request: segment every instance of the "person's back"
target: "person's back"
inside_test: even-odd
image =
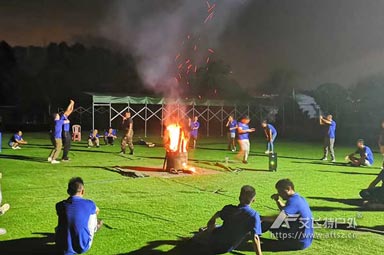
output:
[[[372,165],[374,163],[374,159],[372,150],[369,148],[371,147],[365,146],[365,150],[366,160],[368,160],[368,162]]]
[[[236,206],[232,205],[226,205],[221,211],[220,216],[223,221],[223,225],[213,230],[211,243],[213,252],[218,253],[225,253],[232,250],[238,246],[249,233],[253,232],[258,235],[261,235],[260,218],[259,214],[248,205],[240,205]]]
[[[286,205],[283,210],[284,210],[286,214],[291,215],[300,215],[296,222],[290,222],[290,232],[296,232],[301,233],[296,237],[302,245],[304,249],[310,246],[312,242],[313,238],[313,232],[314,234],[312,223],[312,213],[308,204],[306,200],[301,196],[297,192],[289,198]]]
[[[90,249],[93,239],[94,233],[98,230],[97,215],[98,209],[93,201],[82,198],[84,193],[83,184],[81,178],[72,178],[69,184],[68,194],[71,194],[69,198],[56,204],[56,210],[58,217],[58,225],[56,229],[56,245],[59,252],[66,255],[79,254],[83,253]],[[73,187],[77,187],[78,192],[74,193],[75,188],[70,189],[70,184]]]

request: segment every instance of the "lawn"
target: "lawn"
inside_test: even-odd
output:
[[[248,166],[235,160],[235,153],[226,151],[225,138],[202,138],[198,144],[198,148],[190,153],[191,165],[217,170],[219,174],[166,178],[155,177],[143,178],[128,178],[114,171],[114,166],[142,166],[159,167],[163,164],[164,149],[160,146],[149,148],[137,145],[134,156],[119,156],[119,146],[102,146],[98,148],[87,148],[85,142],[73,143],[70,162],[53,165],[46,162],[51,146],[45,134],[24,134],[24,138],[31,143],[20,150],[11,150],[3,143],[3,150],[0,154],[0,170],[3,174],[2,184],[3,202],[11,203],[11,210],[0,218],[0,227],[6,228],[8,233],[0,237],[0,253],[5,255],[10,254],[50,254],[52,243],[52,234],[56,225],[55,203],[66,198],[66,186],[69,179],[74,176],[80,176],[84,179],[86,188],[86,197],[95,201],[101,211],[99,217],[104,220],[105,226],[97,233],[92,248],[87,254],[150,254],[151,249],[160,250],[155,254],[171,254],[170,250],[181,237],[190,237],[200,226],[204,226],[209,218],[226,204],[236,204],[240,187],[245,184],[253,185],[257,191],[257,198],[252,207],[264,215],[278,214],[275,204],[269,197],[275,192],[274,185],[277,180],[288,177],[295,183],[296,191],[306,198],[312,208],[315,219],[356,219],[357,227],[365,227],[366,232],[351,230],[335,230],[323,228],[316,229],[317,237],[309,249],[298,252],[282,252],[278,254],[382,254],[384,235],[377,230],[384,230],[384,217],[382,211],[367,211],[353,204],[361,188],[365,188],[379,171],[382,156],[375,154],[376,164],[371,168],[356,168],[319,162],[322,153],[320,143],[300,143],[278,140],[276,147],[279,156],[277,172],[268,172],[268,158],[261,153],[265,150],[263,141],[251,140],[252,148]],[[215,162],[223,162],[227,156],[234,161],[228,164],[234,169],[243,167],[243,171],[229,172],[215,165]],[[355,148],[336,147],[337,161],[342,162],[345,155]],[[245,250],[240,254],[255,254]],[[269,234],[265,232],[264,237],[269,238]]]

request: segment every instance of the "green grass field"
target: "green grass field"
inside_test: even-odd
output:
[[[154,254],[168,254],[177,240],[182,237],[190,237],[192,232],[205,225],[209,218],[226,204],[237,204],[240,187],[245,184],[253,185],[257,191],[256,201],[252,206],[263,215],[278,214],[274,202],[269,196],[275,192],[274,185],[277,180],[288,177],[295,183],[296,191],[306,198],[312,208],[315,219],[345,219],[356,218],[358,227],[366,227],[366,232],[351,230],[336,230],[321,228],[315,230],[318,235],[309,249],[298,252],[282,252],[278,254],[382,254],[384,234],[374,233],[374,229],[384,231],[384,217],[382,211],[367,211],[349,203],[359,198],[359,191],[370,183],[378,172],[381,164],[381,155],[375,154],[376,164],[371,168],[355,168],[325,163],[318,160],[322,155],[321,144],[289,142],[278,140],[276,146],[279,157],[277,172],[268,172],[268,158],[261,153],[265,150],[264,141],[251,141],[252,150],[248,166],[238,162],[229,164],[234,168],[238,167],[247,169],[236,173],[226,171],[213,164],[218,161],[224,161],[225,157],[235,160],[235,153],[225,151],[225,139],[202,138],[195,151],[190,152],[189,157],[194,160],[191,165],[220,171],[220,174],[204,175],[193,175],[185,177],[169,178],[152,177],[135,179],[123,176],[113,170],[113,166],[144,166],[161,167],[164,150],[161,146],[150,148],[136,145],[135,156],[122,156],[118,154],[119,145],[88,149],[84,142],[72,144],[71,162],[54,165],[49,164],[46,160],[51,148],[50,142],[45,134],[27,134],[23,136],[30,142],[20,150],[10,150],[3,140],[3,150],[0,154],[0,170],[3,174],[2,184],[3,202],[11,203],[11,210],[0,218],[0,227],[6,228],[8,233],[0,237],[0,254],[50,254],[52,242],[51,236],[56,225],[55,203],[66,198],[66,186],[69,179],[74,176],[80,176],[84,179],[86,187],[86,197],[95,201],[101,211],[99,217],[104,220],[105,226],[97,233],[92,248],[87,254],[151,254],[148,250],[155,249],[160,251]],[[336,147],[337,161],[343,162],[344,156],[355,148]],[[238,251],[242,254],[255,254],[251,251]],[[265,238],[270,238],[269,233],[264,233]]]

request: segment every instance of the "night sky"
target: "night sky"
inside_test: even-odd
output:
[[[270,72],[278,68],[293,70],[301,75],[300,85],[307,87],[313,87],[325,82],[337,82],[346,86],[352,85],[365,76],[384,71],[384,1],[378,0],[291,0],[287,1],[275,0],[230,0],[237,1],[239,6],[230,17],[225,16],[225,21],[220,20],[220,15],[228,15],[228,10],[217,9],[218,24],[220,31],[216,38],[215,49],[218,55],[227,63],[231,65],[236,79],[244,86],[254,86],[264,81]],[[163,17],[177,15],[181,17],[179,8],[181,0],[132,0],[127,1],[71,0],[46,1],[38,0],[1,0],[0,5],[0,40],[4,40],[13,45],[45,45],[51,42],[67,41],[73,43],[75,38],[91,35],[95,37],[111,37],[123,45],[129,45],[130,50],[136,50],[134,39],[147,34],[132,28],[147,28],[151,21],[158,22],[160,12]],[[190,3],[196,6],[196,12],[204,11],[206,1],[190,0],[188,4],[190,9]],[[222,0],[216,0],[216,5],[220,6]],[[192,9],[190,15],[196,17]],[[183,25],[187,27],[189,20]],[[172,39],[164,43],[172,43]],[[156,29],[161,31],[160,25]],[[169,34],[169,30],[163,32]]]

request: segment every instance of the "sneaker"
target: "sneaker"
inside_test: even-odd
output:
[[[332,163],[336,163],[336,160],[334,159],[331,160]]]
[[[4,215],[10,208],[10,205],[8,204],[3,204],[0,208],[0,215]]]
[[[63,162],[67,162],[70,161],[70,158],[68,158],[60,160]]]
[[[15,149],[21,149],[21,147],[17,146],[16,145]]]
[[[327,161],[328,159],[325,157],[324,156],[321,160],[323,161]]]
[[[2,235],[6,234],[6,229],[2,228],[0,228],[0,235]]]
[[[230,151],[234,152],[237,150],[233,149]]]
[[[268,150],[264,152],[266,153],[264,154],[269,154],[271,152]]]
[[[12,147],[13,150],[16,150],[16,147]]]
[[[61,161],[53,160],[52,159],[51,164],[59,164],[60,162]]]
[[[134,155],[134,152],[132,151],[128,154],[130,155]]]
[[[51,162],[52,161],[52,157],[48,157],[48,162]]]
[[[247,164],[248,164],[248,161],[244,160],[243,159],[242,163]]]

